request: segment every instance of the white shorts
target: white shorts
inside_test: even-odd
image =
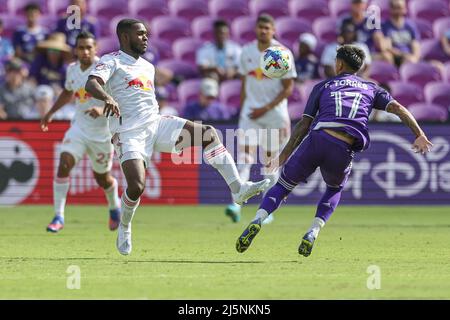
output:
[[[93,141],[88,139],[83,135],[78,127],[72,126],[66,133],[64,137],[61,149],[61,152],[65,152],[69,153],[74,157],[76,162],[80,161],[86,153],[87,154],[92,164],[93,171],[100,174],[103,174],[111,170],[113,162],[113,146],[110,140],[103,142]]]
[[[176,150],[175,146],[178,139],[187,120],[173,116],[163,116],[159,115],[158,119],[138,128],[127,131],[114,134],[112,140],[115,150],[121,164],[126,160],[141,159],[144,161],[147,167],[153,152],[153,151],[169,153],[178,153],[182,150]]]

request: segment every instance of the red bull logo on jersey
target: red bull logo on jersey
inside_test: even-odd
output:
[[[79,88],[75,93],[75,97],[78,101],[80,103],[85,103],[90,99],[92,98],[92,95],[87,92],[84,88]]]
[[[129,81],[127,81],[127,89],[130,88],[132,88],[146,91],[150,91],[154,90],[153,87],[153,82],[145,76],[138,76],[138,77]]]

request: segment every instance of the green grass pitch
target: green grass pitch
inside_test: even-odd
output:
[[[0,209],[0,299],[277,299],[402,299],[425,298],[450,299],[450,207],[339,207],[328,224],[322,231],[311,256],[307,258],[298,255],[297,250],[300,239],[309,226],[314,214],[314,207],[283,206],[275,215],[274,223],[264,227],[247,252],[241,255],[235,251],[235,241],[254,214],[255,206],[245,206],[241,223],[234,224],[225,217],[222,206],[143,206],[138,209],[133,225],[133,253],[127,257],[119,255],[115,247],[116,234],[107,230],[107,209],[99,206],[68,206],[66,210],[66,227],[60,234],[49,234],[44,230],[52,215],[51,206],[23,206]],[[371,264],[380,267],[381,289],[369,290],[367,286],[368,273],[367,269]],[[80,289],[67,289],[67,268],[72,265],[80,267]]]

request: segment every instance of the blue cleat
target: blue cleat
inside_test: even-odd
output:
[[[110,209],[109,212],[109,229],[112,231],[116,230],[118,227],[120,222],[121,212],[120,208],[115,208],[117,209]]]
[[[60,216],[55,216],[51,222],[47,227],[46,230],[49,232],[56,233],[64,228],[64,218]]]
[[[232,204],[228,205],[225,211],[225,215],[231,218],[231,220],[235,223],[239,222],[241,217],[241,210],[239,205],[235,204]]]
[[[299,254],[304,256],[307,257],[311,254],[313,247],[314,243],[316,239],[314,236],[312,231],[309,231],[309,232],[305,234],[300,245],[298,250]]]
[[[254,238],[259,232],[261,228],[261,223],[260,218],[256,220],[252,221],[237,240],[236,245],[236,250],[240,253],[242,253],[246,251],[251,244]]]

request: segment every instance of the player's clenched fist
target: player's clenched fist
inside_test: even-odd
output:
[[[112,98],[110,97],[104,100],[105,106],[104,104],[103,114],[107,117],[111,115],[116,115],[118,118],[120,115],[120,111],[118,103]]]

